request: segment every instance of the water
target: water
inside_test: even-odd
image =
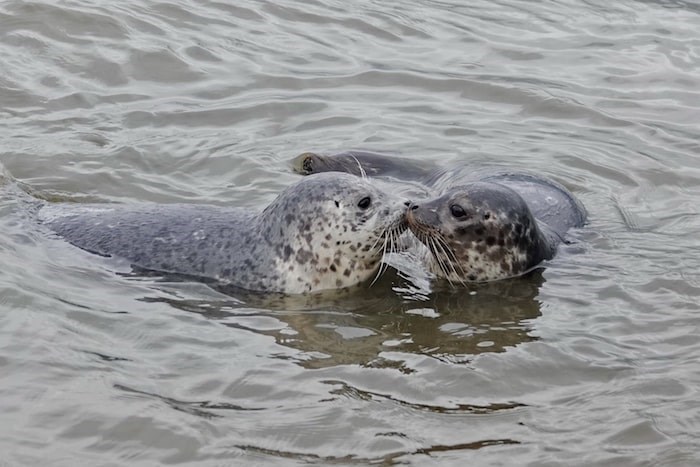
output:
[[[0,4],[0,160],[10,172],[48,198],[77,201],[184,202],[261,207],[296,179],[288,160],[306,150],[329,152],[359,148],[395,153],[447,167],[461,161],[532,169],[568,185],[589,209],[590,222],[544,271],[526,279],[420,296],[394,273],[363,293],[327,297],[251,300],[197,283],[133,275],[100,258],[79,251],[38,229],[12,192],[0,195],[0,412],[0,464],[5,465],[438,465],[697,465],[700,461],[700,256],[697,233],[700,228],[700,4],[694,1],[546,2],[499,1],[315,2],[212,1],[42,2],[6,0]]]

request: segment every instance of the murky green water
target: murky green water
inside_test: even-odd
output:
[[[698,465],[700,457],[700,3],[688,1],[553,2],[489,1],[463,2],[217,1],[39,2],[7,0],[0,4],[0,161],[15,176],[48,196],[85,201],[210,203],[263,207],[295,179],[288,161],[302,151],[334,152],[355,147],[390,152],[444,166],[465,161],[525,168],[552,176],[572,189],[588,208],[591,221],[540,275],[465,290],[418,295],[395,273],[360,293],[326,297],[252,300],[196,283],[134,276],[41,231],[10,191],[0,195],[0,465],[395,465]]]

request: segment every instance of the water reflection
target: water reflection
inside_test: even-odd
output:
[[[398,356],[402,352],[426,355],[445,362],[468,363],[475,355],[486,352],[502,352],[508,348],[537,338],[531,334],[530,322],[540,315],[540,302],[537,298],[539,289],[544,280],[540,271],[534,271],[525,277],[456,289],[438,288],[425,295],[410,293],[410,284],[393,269],[371,287],[363,286],[345,290],[307,296],[259,296],[213,284],[211,288],[231,298],[217,300],[170,297],[144,298],[149,301],[163,301],[181,310],[197,313],[230,326],[274,336],[278,343],[303,351],[305,357],[298,362],[306,368],[319,368],[348,364],[382,368],[395,368],[410,373]]]

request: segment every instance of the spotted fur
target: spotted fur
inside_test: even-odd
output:
[[[261,212],[239,208],[190,205],[174,205],[45,207],[45,221],[54,231],[78,247],[100,255],[123,257],[141,268],[217,279],[248,290],[291,293],[302,293],[346,287],[372,278],[378,271],[384,253],[405,228],[405,201],[381,190],[370,181],[350,175],[337,173],[323,173],[305,178],[283,192]],[[367,196],[372,202],[364,209],[357,204]]]
[[[519,275],[553,255],[554,249],[548,235],[556,235],[537,222],[522,198],[510,188],[491,182],[476,182],[465,186],[455,187],[443,196],[422,203],[409,211],[407,221],[409,229],[432,253],[431,269],[439,276],[444,277],[451,282],[485,282]]]
[[[360,169],[376,178],[386,178],[391,181],[402,180],[413,186],[416,182],[426,190],[410,196],[419,203],[407,216],[410,229],[427,249],[426,264],[437,276],[446,278],[453,283],[494,280],[518,275],[533,268],[540,262],[553,256],[559,243],[572,227],[581,227],[585,224],[587,215],[584,207],[571,192],[559,183],[535,173],[501,167],[476,167],[470,163],[448,168],[439,168],[417,161],[361,151],[350,151],[332,155],[304,153],[292,161],[296,171],[305,175],[331,171],[357,173]],[[458,221],[449,211],[450,206],[455,203],[464,205],[465,210],[471,210],[471,218]],[[489,218],[478,218],[488,212]],[[405,189],[403,184],[396,189]]]

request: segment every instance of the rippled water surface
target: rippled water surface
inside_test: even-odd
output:
[[[413,294],[403,278],[391,272],[369,289],[335,296],[249,299],[195,282],[136,276],[41,231],[10,187],[0,191],[0,464],[15,465],[467,465],[696,465],[700,464],[700,142],[700,3],[693,1],[357,1],[46,1],[6,0],[0,3],[0,160],[7,170],[46,198],[76,201],[213,203],[261,208],[299,177],[290,170],[291,157],[308,150],[330,153],[352,148],[378,150],[446,167],[461,162],[531,169],[559,180],[575,192],[589,210],[590,221],[543,271],[526,278],[453,291],[439,287],[427,296]]]

